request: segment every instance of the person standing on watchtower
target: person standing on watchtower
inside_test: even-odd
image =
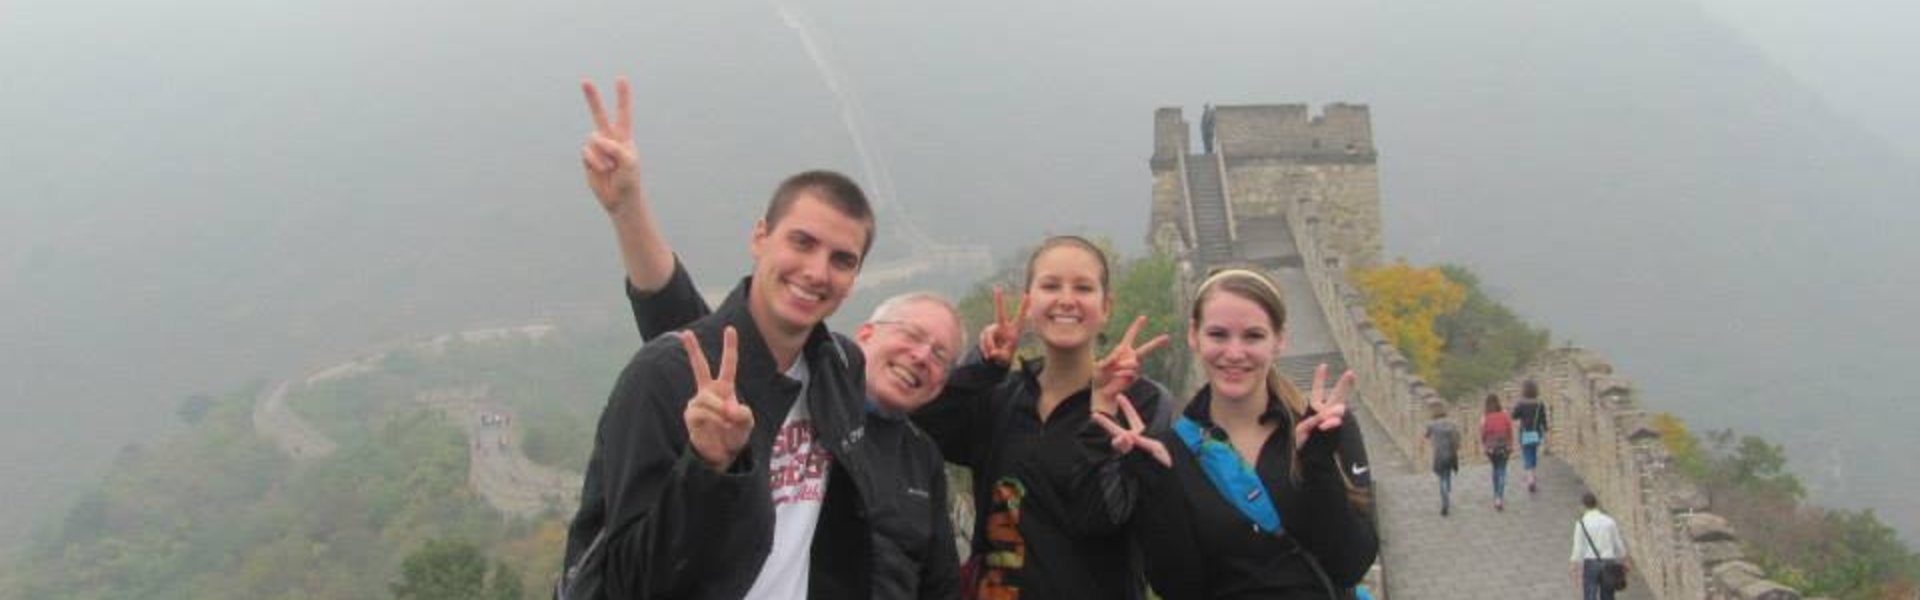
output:
[[[1204,154],[1213,154],[1215,128],[1215,109],[1209,103],[1203,106],[1203,112],[1201,124]]]

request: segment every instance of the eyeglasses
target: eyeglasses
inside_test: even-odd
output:
[[[916,346],[924,346],[943,370],[952,364],[950,351],[936,341],[926,330],[915,324],[906,321],[890,320],[879,320],[870,322],[875,326],[884,325],[894,326],[896,331],[903,335],[907,341]]]

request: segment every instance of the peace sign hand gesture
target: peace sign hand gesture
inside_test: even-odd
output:
[[[1119,344],[1103,359],[1098,363],[1094,381],[1093,407],[1099,412],[1111,412],[1115,403],[1114,398],[1129,387],[1138,378],[1142,359],[1146,354],[1165,346],[1171,341],[1167,334],[1158,335],[1144,344],[1136,346],[1134,341],[1147,318],[1140,314],[1130,325]]]
[[[690,445],[704,463],[717,471],[725,472],[747,443],[754,427],[754,416],[750,408],[735,396],[734,382],[737,359],[737,334],[731,326],[723,332],[723,347],[718,375],[713,375],[697,338],[692,332],[681,332],[680,338],[692,370],[696,393],[689,401],[684,412],[684,419]]]
[[[1123,393],[1117,396],[1118,404],[1131,426],[1123,428],[1103,412],[1094,412],[1092,419],[1109,433],[1113,449],[1119,454],[1123,455],[1137,449],[1146,453],[1163,467],[1171,467],[1170,453],[1162,442],[1144,434],[1145,424],[1129,400]]]
[[[1014,356],[1025,320],[1028,296],[1023,296],[1019,305],[1014,314],[1010,316],[1005,310],[1003,291],[997,284],[993,290],[993,301],[995,309],[995,321],[982,330],[979,343],[981,354],[984,359],[1001,365],[1010,365]]]
[[[1294,437],[1296,451],[1303,447],[1308,437],[1316,432],[1337,431],[1341,425],[1347,411],[1346,397],[1355,378],[1354,374],[1350,369],[1344,372],[1330,393],[1325,390],[1325,382],[1328,370],[1327,364],[1322,363],[1316,370],[1309,401],[1312,415],[1303,419],[1295,426]]]
[[[627,80],[623,77],[616,80],[617,105],[614,121],[610,122],[601,102],[598,91],[590,81],[582,81],[582,89],[596,129],[587,136],[582,151],[582,159],[587,183],[605,210],[612,213],[635,204],[640,196],[637,149],[632,136],[631,92]]]

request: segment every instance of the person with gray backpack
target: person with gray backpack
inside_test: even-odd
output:
[[[1443,517],[1449,515],[1451,482],[1453,474],[1459,470],[1459,457],[1458,452],[1461,438],[1458,426],[1447,418],[1448,412],[1445,403],[1439,402],[1432,405],[1431,414],[1432,419],[1426,429],[1424,436],[1432,446],[1432,469],[1439,481],[1440,513]]]

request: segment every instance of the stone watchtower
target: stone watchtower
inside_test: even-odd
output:
[[[1243,222],[1285,219],[1303,204],[1311,204],[1330,249],[1345,257],[1346,266],[1363,268],[1378,265],[1383,251],[1376,150],[1372,140],[1369,110],[1365,105],[1329,104],[1316,117],[1305,104],[1225,106],[1213,107],[1202,123],[1212,123],[1211,146],[1193,154],[1190,127],[1179,108],[1160,108],[1155,115],[1155,149],[1151,162],[1154,180],[1149,242],[1158,248],[1186,255],[1202,265],[1244,258]]]

